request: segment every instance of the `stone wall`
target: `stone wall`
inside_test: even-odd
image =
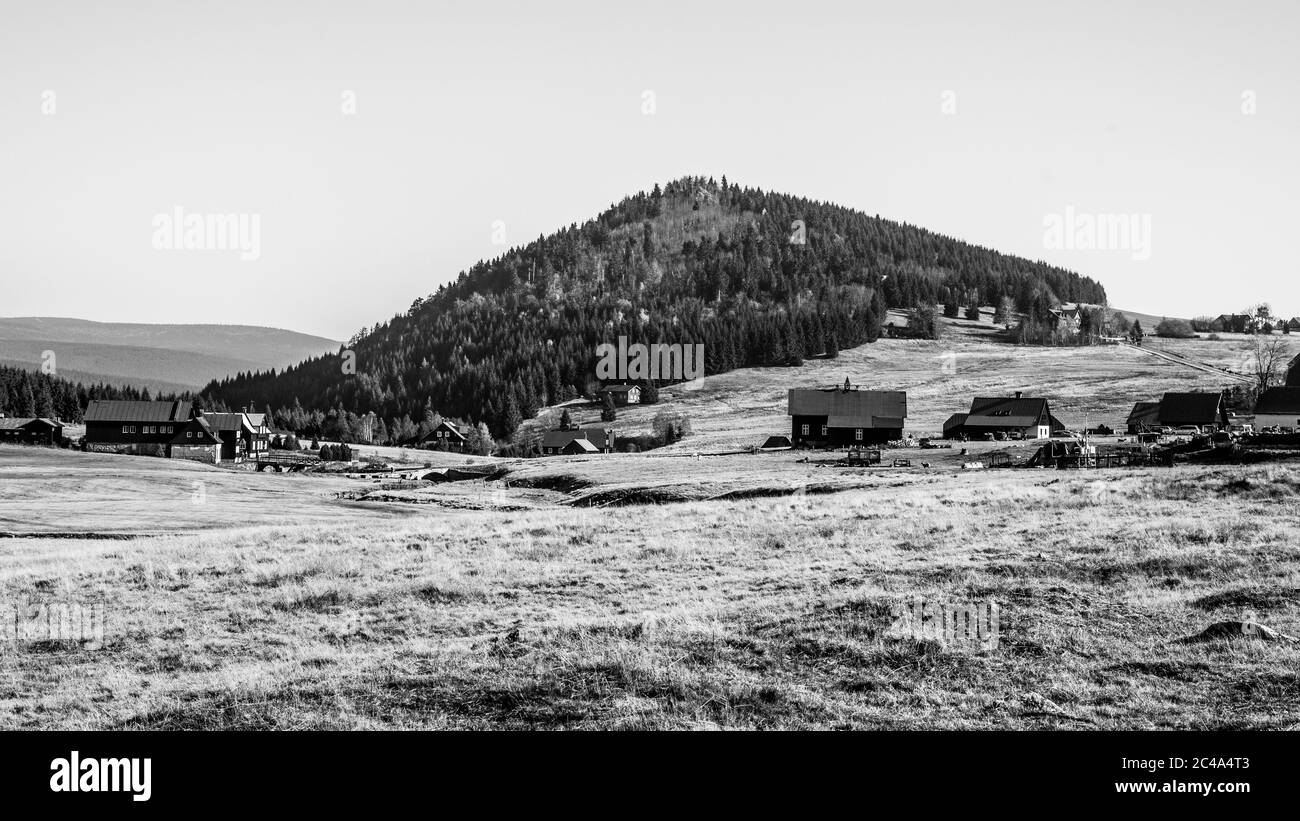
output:
[[[124,455],[137,455],[163,457],[167,456],[167,446],[162,444],[114,443],[87,443],[84,449],[88,452],[106,453]]]
[[[220,445],[171,445],[171,459],[182,459],[201,462],[215,465],[220,464]]]

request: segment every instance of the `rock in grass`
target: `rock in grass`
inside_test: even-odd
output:
[[[1180,639],[1177,643],[1200,643],[1237,638],[1249,638],[1290,643],[1300,643],[1300,638],[1285,634],[1253,621],[1222,621],[1211,625],[1198,634]]]

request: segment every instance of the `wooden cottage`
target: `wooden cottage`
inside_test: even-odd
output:
[[[542,455],[558,455],[573,452],[597,452],[610,453],[614,452],[615,432],[612,428],[598,427],[550,430],[544,433],[540,444]],[[569,446],[578,439],[591,444],[591,450],[587,450],[586,446],[578,445],[576,451],[568,450]]]
[[[617,384],[603,387],[596,395],[597,401],[603,403],[606,395],[611,395],[616,406],[623,406],[640,403],[640,387],[633,384]]]
[[[1158,420],[1161,426],[1174,428],[1192,426],[1204,432],[1211,432],[1227,428],[1229,424],[1227,410],[1221,393],[1215,392],[1166,392],[1159,403]]]
[[[1138,401],[1134,406],[1127,419],[1127,433],[1135,435],[1153,429],[1160,427],[1159,416],[1160,401]]]
[[[169,443],[167,454],[170,458],[190,460],[216,465],[221,464],[224,450],[222,437],[211,427],[204,415],[200,412],[181,425],[176,426],[177,430]]]
[[[1254,424],[1257,431],[1271,427],[1277,427],[1289,432],[1300,432],[1300,386],[1270,388],[1261,395],[1256,403],[1254,415]]]
[[[167,456],[169,447],[177,434],[189,420],[191,408],[189,403],[176,401],[91,400],[85,412],[85,447],[87,451],[144,455]]]
[[[41,418],[5,417],[0,415],[0,444],[21,444],[51,446],[58,446],[62,439],[63,425],[56,420]]]
[[[977,397],[973,399],[971,407],[964,420],[958,420],[959,415],[950,418],[944,429],[944,438],[983,438],[985,434],[1000,434],[1032,439],[1047,439],[1056,430],[1064,429],[1059,421],[1051,415],[1048,399],[1025,397],[1018,390],[1013,397]]]
[[[797,446],[825,447],[883,443],[902,438],[907,412],[906,392],[865,390],[849,385],[847,379],[843,386],[821,389],[788,389],[788,414],[791,418],[791,441]]]
[[[257,433],[246,413],[229,413],[213,412],[203,414],[203,418],[222,443],[221,461],[239,463],[253,453]]]

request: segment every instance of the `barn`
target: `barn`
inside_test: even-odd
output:
[[[614,451],[615,433],[612,428],[599,427],[550,430],[544,433],[540,446],[543,455],[558,455],[571,452],[565,449],[573,442],[579,440],[586,441],[592,446],[592,450],[588,451],[581,445],[577,446],[582,452],[599,452],[610,453]]]
[[[1290,387],[1275,387],[1267,390],[1259,397],[1255,408],[1254,423],[1256,431],[1275,426],[1289,432],[1300,432],[1300,385]]]
[[[973,399],[971,408],[964,421],[958,422],[956,417],[951,417],[945,427],[944,434],[946,438],[981,438],[986,434],[999,434],[1021,436],[1026,439],[1048,439],[1052,432],[1064,427],[1051,415],[1048,399],[1024,397],[1018,390],[1013,397],[977,397]]]
[[[901,439],[907,413],[907,392],[866,390],[850,385],[846,379],[845,385],[822,389],[788,389],[788,414],[791,418],[791,439],[795,446],[827,447],[860,444],[875,444]]]
[[[63,427],[58,421],[44,418],[15,418],[0,416],[0,444],[21,444],[55,446],[61,443]]]
[[[143,455],[167,456],[169,446],[191,417],[191,405],[185,402],[170,401],[92,400],[85,411],[85,449],[89,451]]]
[[[1137,434],[1152,429],[1160,427],[1159,416],[1160,401],[1138,401],[1134,406],[1127,419],[1127,434]]]
[[[1159,404],[1158,419],[1160,425],[1173,428],[1192,426],[1199,428],[1204,432],[1210,432],[1227,428],[1229,424],[1227,410],[1221,392],[1170,392],[1164,394]]]

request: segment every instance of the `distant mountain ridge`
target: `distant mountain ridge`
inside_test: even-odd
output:
[[[0,364],[29,369],[41,368],[46,350],[54,352],[56,372],[70,381],[148,387],[155,392],[174,392],[197,389],[212,380],[285,366],[340,349],[339,341],[281,329],[242,325],[117,323],[58,317],[0,317]]]

